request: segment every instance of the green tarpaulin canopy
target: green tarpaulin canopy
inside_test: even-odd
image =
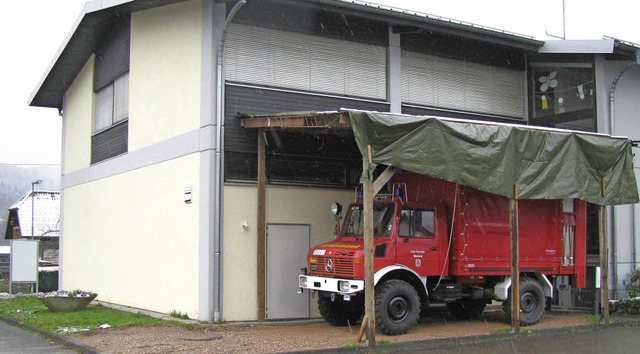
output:
[[[564,130],[426,116],[414,116],[364,111],[347,110],[358,146],[363,156],[367,156],[367,146],[371,145],[373,164],[382,164],[429,176],[441,178],[488,192],[514,198],[514,186],[518,186],[518,199],[548,199],[579,198],[598,205],[618,205],[638,202],[638,192],[633,166],[631,142],[628,138]]]

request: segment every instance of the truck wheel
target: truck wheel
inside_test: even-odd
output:
[[[482,299],[462,299],[456,301],[447,303],[447,307],[454,318],[461,320],[473,319],[477,319],[483,313],[486,306],[486,300]]]
[[[318,306],[320,314],[326,322],[334,326],[344,326],[356,324],[361,318],[364,312],[362,301],[347,301],[337,298],[333,301],[328,297],[319,296],[318,301]]]
[[[520,326],[530,326],[539,322],[545,310],[546,300],[542,287],[538,281],[530,278],[523,278],[520,282]],[[508,322],[512,322],[511,311],[511,298],[509,293],[509,298],[503,302],[503,310]]]
[[[393,280],[385,281],[377,287],[375,293],[375,308],[376,326],[379,331],[385,334],[394,335],[405,333],[411,329],[417,321],[420,313],[420,299],[415,289],[409,284],[401,280]]]

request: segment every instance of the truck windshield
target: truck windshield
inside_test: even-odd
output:
[[[373,207],[373,212],[374,236],[390,236],[392,227],[395,209],[395,205],[391,203],[375,203]],[[345,236],[363,236],[364,234],[363,205],[351,205],[346,215],[342,235]]]

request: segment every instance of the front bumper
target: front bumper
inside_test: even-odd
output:
[[[345,279],[337,278],[332,278],[304,275],[299,275],[299,286],[300,290],[306,289],[310,290],[323,291],[342,294],[345,295],[357,293],[364,290],[364,281],[362,280]]]

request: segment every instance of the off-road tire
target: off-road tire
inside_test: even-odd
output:
[[[546,299],[541,285],[537,280],[530,278],[524,278],[520,280],[520,326],[530,326],[539,322],[544,313],[546,305]],[[511,304],[511,295],[509,292],[509,298],[502,303],[503,311],[508,322],[512,323]]]
[[[334,326],[341,326],[354,325],[360,321],[364,312],[363,301],[353,300],[348,302],[336,297],[335,301],[333,301],[328,297],[320,296],[318,299],[318,306],[320,314],[326,322]]]
[[[416,290],[409,284],[401,280],[392,279],[378,285],[375,291],[375,306],[376,328],[382,333],[389,335],[396,335],[405,333],[411,329],[416,323],[420,314],[420,299]]]
[[[457,319],[461,320],[476,319],[480,317],[484,311],[486,304],[486,300],[482,299],[463,299],[447,303],[447,306],[452,316]]]

